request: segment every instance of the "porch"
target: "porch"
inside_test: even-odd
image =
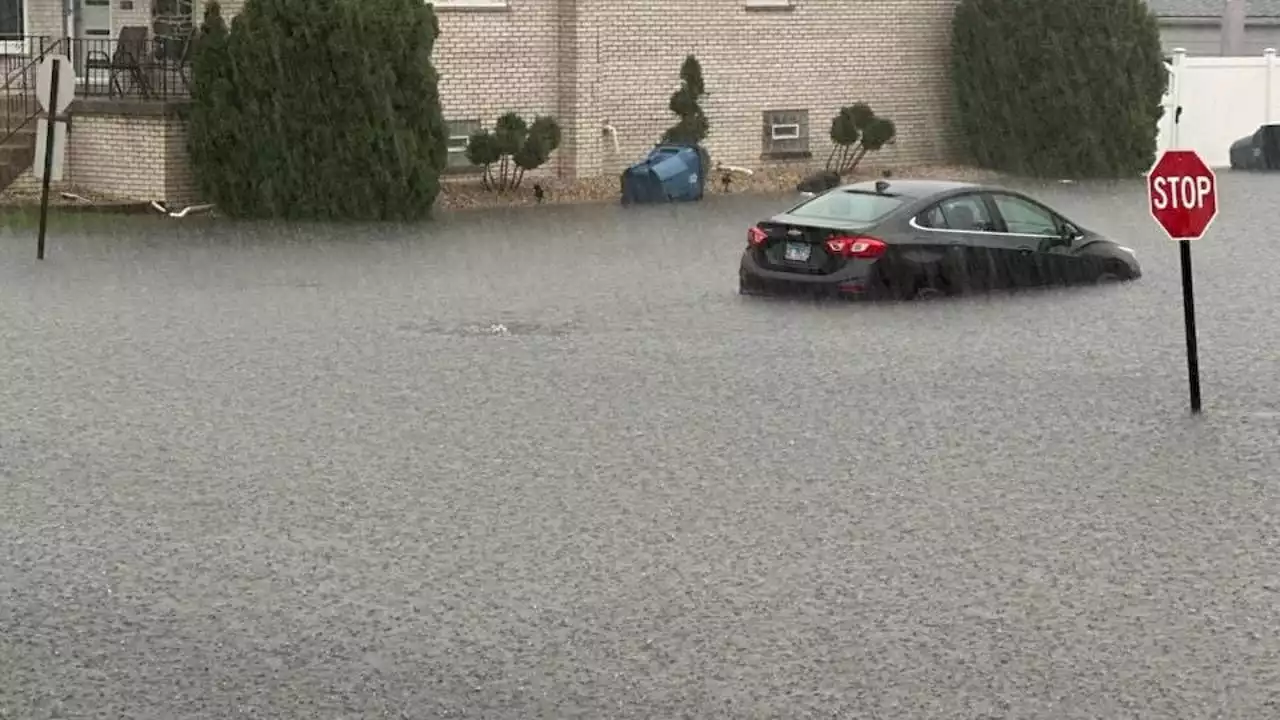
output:
[[[0,68],[6,81],[27,62],[53,51],[71,58],[84,96],[138,96],[162,99],[186,93],[179,69],[190,64],[186,61],[189,41],[200,22],[203,0],[0,0]]]
[[[43,36],[30,36],[0,41],[0,68],[4,76],[3,94],[9,97],[34,93],[36,71],[43,59],[50,55],[62,55],[71,60],[77,83],[76,96],[87,98],[171,101],[189,99],[190,89],[191,50],[194,34],[190,32],[183,36],[150,36],[146,26],[124,26],[115,39],[89,39]]]
[[[76,77],[76,100],[72,103],[63,184],[107,194],[173,201],[188,198],[193,189],[186,158],[185,129],[180,110],[189,101],[191,33],[180,36],[154,36],[148,26],[122,26],[116,38],[79,38],[40,36],[23,36],[0,41],[0,67],[4,72],[4,82],[0,89],[0,190],[28,188],[36,183],[31,168],[34,160],[35,130],[43,113],[35,95],[37,70],[45,58],[55,54],[69,58]]]

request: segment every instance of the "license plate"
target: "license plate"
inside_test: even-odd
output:
[[[811,252],[811,246],[806,243],[788,242],[785,248],[784,257],[787,261],[802,262],[808,262]]]

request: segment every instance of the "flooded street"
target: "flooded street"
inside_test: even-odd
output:
[[[1075,219],[1138,251],[1145,277],[1130,284],[901,304],[820,304],[738,297],[736,272],[747,226],[787,206],[791,198],[716,197],[685,207],[548,207],[448,216],[422,226],[291,226],[150,218],[58,219],[45,263],[36,263],[34,228],[0,228],[0,718],[269,718],[962,718],[1276,717],[1280,708],[1280,324],[1280,257],[1272,211],[1280,178],[1220,173],[1221,217],[1194,249],[1205,416],[1189,419],[1177,250],[1146,214],[1144,182],[1023,187]]]

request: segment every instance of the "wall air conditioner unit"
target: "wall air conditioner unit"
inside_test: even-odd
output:
[[[800,125],[796,123],[792,123],[778,124],[776,123],[771,125],[771,139],[775,141],[792,140],[796,140],[800,138]]]

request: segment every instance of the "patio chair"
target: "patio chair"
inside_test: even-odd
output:
[[[104,70],[109,72],[108,85],[108,96],[113,97],[118,93],[123,97],[126,93],[120,81],[120,74],[127,74],[142,96],[147,97],[151,94],[143,64],[149,57],[148,48],[148,28],[144,26],[126,26],[121,29],[113,51],[109,58],[103,50],[92,50],[86,55],[85,65],[87,70]]]
[[[156,76],[152,76],[151,91],[161,96],[171,96],[180,89],[175,83],[181,83],[181,90],[190,93],[190,67],[194,44],[198,31],[189,21],[179,21],[168,18],[158,18],[153,22],[152,31],[154,51],[152,55]]]

